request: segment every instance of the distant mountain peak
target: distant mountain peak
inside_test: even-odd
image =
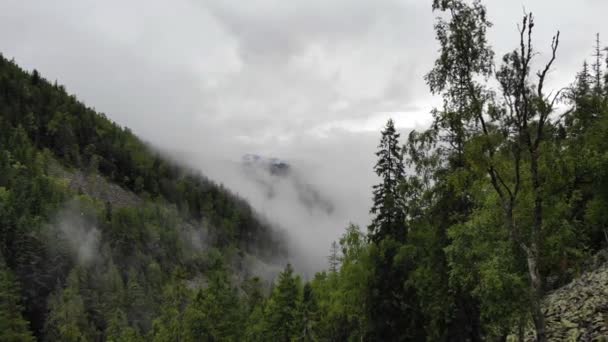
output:
[[[277,176],[285,176],[289,173],[290,167],[289,163],[281,159],[274,157],[266,157],[255,154],[246,154],[242,157],[242,161],[245,166],[254,166],[260,168],[266,169],[270,174]]]
[[[285,160],[274,157],[266,157],[255,154],[245,154],[242,158],[242,164],[248,178],[252,179],[263,188],[268,198],[276,197],[279,188],[278,184],[284,181],[295,190],[298,201],[311,212],[315,210],[320,210],[330,215],[334,210],[334,206],[329,199],[325,198],[317,188],[306,180],[305,173],[293,166]]]

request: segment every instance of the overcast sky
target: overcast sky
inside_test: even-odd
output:
[[[28,69],[37,68],[47,79],[56,80],[86,103],[160,148],[188,155],[188,160],[217,180],[230,184],[220,168],[211,166],[213,159],[238,160],[242,154],[250,152],[280,157],[316,166],[316,180],[336,196],[336,200],[349,199],[348,208],[336,222],[353,220],[363,224],[369,207],[374,151],[381,127],[390,115],[403,132],[429,124],[429,110],[439,101],[430,96],[422,77],[431,67],[437,51],[433,30],[434,18],[430,0],[297,0],[227,1],[223,0],[125,1],[58,0],[50,1],[0,0],[0,52]],[[591,55],[595,32],[608,34],[605,18],[608,8],[607,0],[493,0],[485,1],[493,26],[489,37],[499,57],[517,44],[516,25],[525,9],[536,14],[536,47],[542,58],[547,56],[551,35],[559,28],[562,39],[555,70],[551,75],[551,86],[560,87],[568,84],[584,59]],[[343,227],[336,227],[320,245],[334,239]]]

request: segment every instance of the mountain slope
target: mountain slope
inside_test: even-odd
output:
[[[0,110],[4,132],[21,126],[36,149],[48,148],[63,164],[73,168],[94,169],[111,181],[141,195],[163,199],[176,205],[190,217],[199,220],[205,216],[216,225],[225,217],[238,213],[240,221],[234,233],[238,241],[250,243],[251,238],[262,235],[269,228],[257,221],[246,203],[195,172],[185,170],[151,150],[127,128],[122,128],[78,101],[73,95],[69,95],[61,85],[52,85],[35,71],[30,76],[13,62],[0,58]],[[227,239],[225,230],[218,230],[219,239]],[[213,212],[205,213],[211,206]]]
[[[30,74],[0,55],[0,208],[0,274],[4,284],[0,289],[0,325],[22,329],[12,332],[15,336],[27,336],[29,329],[37,339],[50,341],[123,340],[126,333],[131,341],[158,333],[171,322],[162,319],[176,295],[188,298],[207,295],[206,284],[213,279],[219,284],[217,290],[230,298],[241,300],[235,287],[249,283],[248,263],[268,260],[285,254],[281,241],[269,224],[260,219],[246,202],[192,170],[185,169],[156,153],[126,128],[122,128],[68,94],[62,86],[49,83],[36,70]],[[22,315],[14,310],[23,307]],[[262,286],[254,277],[255,286]]]

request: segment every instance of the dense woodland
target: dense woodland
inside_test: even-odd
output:
[[[329,249],[328,269],[305,282],[287,265],[271,285],[246,271],[246,254],[264,260],[286,254],[280,238],[245,202],[218,185],[158,155],[131,133],[69,96],[62,86],[48,82],[37,71],[25,72],[13,62],[0,57],[0,341],[468,341],[522,339],[526,331],[533,330],[538,341],[546,341],[542,296],[582,273],[588,258],[608,245],[608,59],[597,36],[594,50],[581,52],[582,67],[570,86],[555,91],[546,85],[559,57],[559,31],[551,41],[533,45],[535,18],[527,13],[518,24],[520,44],[498,61],[485,35],[492,26],[480,1],[433,0],[433,10],[440,14],[435,26],[440,52],[432,70],[425,76],[431,92],[443,97],[443,106],[433,111],[434,122],[428,130],[411,133],[403,141],[390,120],[382,132],[374,170],[382,181],[373,188],[372,222],[365,230],[352,224]],[[138,206],[117,207],[72,189],[49,170],[53,165],[101,176],[137,194],[143,200]],[[61,220],[72,216],[98,234],[86,257],[72,247]],[[192,243],[192,233],[205,234],[205,245]]]

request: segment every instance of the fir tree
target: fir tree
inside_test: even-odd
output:
[[[221,341],[237,341],[241,339],[244,310],[239,305],[239,299],[235,288],[231,285],[225,270],[219,270],[214,272],[210,277],[208,287],[198,293],[194,301],[190,306],[201,313],[200,319],[190,319],[190,310],[186,311],[186,329],[188,332],[197,331],[205,332],[209,336],[210,340]]]
[[[89,316],[86,311],[85,303],[80,293],[80,281],[78,277],[77,270],[73,270],[69,275],[65,289],[58,288],[55,293],[50,299],[49,307],[50,311],[48,318],[45,325],[45,336],[47,341],[55,341],[78,342],[82,341],[93,340],[93,334],[89,320]]]
[[[266,315],[266,325],[265,330],[269,336],[267,340],[287,342],[298,336],[299,330],[299,295],[298,278],[294,277],[292,265],[288,264],[285,269],[279,276],[278,282],[269,300]]]
[[[376,153],[378,160],[374,168],[375,173],[381,178],[381,183],[373,186],[373,205],[371,211],[374,217],[369,228],[369,234],[372,241],[377,242],[385,237],[389,236],[399,241],[405,241],[406,232],[404,228],[405,218],[403,201],[399,193],[399,187],[404,178],[404,167],[401,149],[399,145],[399,138],[400,134],[396,132],[393,120],[389,119],[382,133],[382,137]]]
[[[184,311],[191,296],[190,292],[179,277],[174,277],[175,279],[164,288],[163,298],[162,302],[161,311],[153,322],[150,334],[150,339],[154,342],[163,342],[187,340],[187,330],[185,325],[192,322],[192,312],[190,312],[190,318],[186,319]]]
[[[584,61],[582,69],[576,76],[576,81],[574,91],[576,97],[588,96],[591,89],[590,82],[590,78],[591,76],[589,71],[589,67],[587,61]]]
[[[580,136],[589,126],[593,119],[593,97],[591,93],[591,85],[592,77],[589,71],[589,65],[585,60],[581,71],[576,76],[575,82],[572,88],[571,99],[575,107],[573,112],[574,114],[567,117],[565,121],[566,126],[568,126],[570,135],[574,137]]]
[[[398,139],[399,135],[395,129],[393,120],[389,120],[383,130],[379,150],[376,154],[378,159],[374,169],[377,174],[381,178],[381,182],[373,187],[373,206],[370,212],[375,215],[369,228],[369,237],[372,243],[372,250],[370,254],[373,270],[373,276],[368,285],[370,326],[369,338],[373,340],[391,340],[418,339],[423,337],[418,332],[420,328],[416,314],[416,301],[415,294],[404,288],[408,275],[410,266],[401,263],[396,257],[400,248],[407,238],[405,204],[400,190],[404,182],[404,167],[401,150]]]
[[[299,340],[304,341],[317,341],[316,332],[315,333],[318,317],[318,306],[314,291],[310,283],[306,283],[303,289],[303,296],[301,308],[302,326],[302,331],[301,336]]]
[[[335,273],[337,272],[340,266],[340,262],[339,249],[338,243],[335,241],[333,241],[330,247],[330,255],[328,256],[329,270],[330,272]]]
[[[1,255],[0,256],[0,341],[13,342],[20,342],[35,341],[29,329],[28,322],[22,316],[23,307],[20,304],[20,299],[19,290],[16,281],[8,268],[7,268]]]
[[[596,35],[596,39],[593,56],[595,60],[592,66],[593,72],[593,94],[596,96],[600,96],[602,92],[602,81],[603,83],[602,76],[602,66],[603,60],[602,62],[603,57],[602,50],[600,46],[600,36],[598,32]]]
[[[105,337],[107,342],[136,342],[143,341],[143,339],[138,333],[135,329],[128,325],[126,314],[121,310],[117,309],[112,315],[108,323],[108,326],[105,332]]]
[[[608,71],[606,72],[604,74],[604,96],[608,98]],[[605,47],[604,50],[606,52],[605,65],[605,66],[607,69],[608,70],[608,47]]]

